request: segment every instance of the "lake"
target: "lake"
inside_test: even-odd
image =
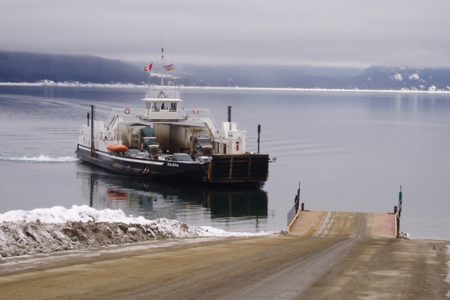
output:
[[[166,217],[195,225],[208,225],[232,231],[275,231],[286,228],[286,214],[293,205],[298,185],[301,181],[301,199],[307,209],[320,210],[390,212],[397,203],[400,184],[403,189],[402,231],[411,233],[413,238],[433,238],[450,240],[450,124],[450,94],[429,94],[374,92],[236,90],[186,89],[182,92],[185,108],[209,108],[218,123],[227,119],[227,105],[232,105],[232,119],[237,122],[239,128],[247,130],[248,151],[256,151],[257,124],[262,124],[261,151],[277,158],[275,162],[270,164],[269,179],[261,190],[217,190],[182,184],[167,185],[117,175],[79,162],[74,155],[79,129],[86,119],[90,104],[96,105],[96,119],[105,119],[113,107],[141,108],[145,89],[137,88],[12,87],[2,86],[0,90],[0,200],[0,212],[16,209],[26,210],[56,206],[89,205],[99,209],[122,209],[128,214],[150,218]]]

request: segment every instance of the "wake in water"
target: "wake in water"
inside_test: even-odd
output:
[[[33,162],[40,163],[38,162],[51,163],[63,163],[79,161],[77,160],[79,159],[73,156],[67,156],[53,157],[45,155],[40,155],[38,156],[30,157],[26,156],[18,157],[0,157],[0,161],[6,161],[27,162]]]

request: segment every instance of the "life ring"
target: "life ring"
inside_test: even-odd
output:
[[[130,109],[129,108],[125,108],[124,112],[126,115],[130,114]]]

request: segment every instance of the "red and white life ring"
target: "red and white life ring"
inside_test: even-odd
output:
[[[126,115],[130,114],[130,109],[129,108],[125,108],[124,112]]]

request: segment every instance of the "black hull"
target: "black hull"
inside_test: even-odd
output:
[[[184,181],[197,182],[206,182],[207,180],[208,165],[206,164],[189,163],[165,161],[154,161],[146,159],[132,158],[97,150],[92,155],[90,148],[78,144],[76,152],[80,160],[117,173],[128,175],[159,179],[180,179]]]
[[[132,158],[112,153],[97,150],[92,154],[90,147],[78,145],[76,153],[80,160],[111,171],[122,174],[149,178],[153,180],[168,181],[176,180],[187,182],[221,186],[238,186],[261,187],[267,179],[268,173],[268,155],[247,155],[225,156],[227,155],[213,156],[212,163],[190,163],[174,161],[161,161],[137,158]]]

